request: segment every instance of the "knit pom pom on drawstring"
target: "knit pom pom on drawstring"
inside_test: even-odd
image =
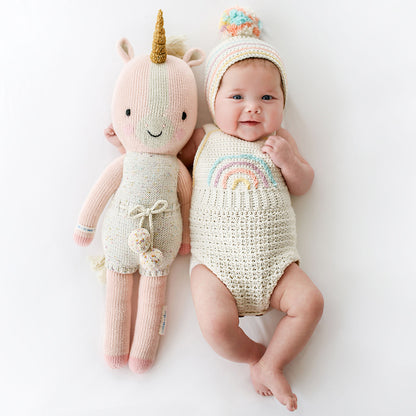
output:
[[[262,25],[261,21],[258,19],[253,11],[246,8],[234,7],[224,11],[221,17],[220,24],[220,31],[225,38],[237,36],[255,37],[259,38],[261,33]]]

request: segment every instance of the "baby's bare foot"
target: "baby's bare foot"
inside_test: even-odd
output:
[[[257,380],[254,380],[252,376],[252,382],[257,393],[263,396],[271,396],[273,395],[269,388],[264,385],[260,382],[257,382]],[[266,350],[265,346],[261,344],[257,344],[257,353],[255,359],[251,365],[250,363],[250,369],[251,375],[253,371],[253,367],[257,364],[264,354]]]
[[[258,393],[265,396],[272,395],[281,403],[286,406],[289,411],[293,411],[297,409],[297,397],[292,391],[286,378],[281,370],[275,371],[265,368],[261,362],[259,362],[251,366],[251,377],[253,385]]]
[[[258,394],[264,396],[273,396],[273,394],[270,389],[263,384],[256,382],[252,376],[252,382],[255,389]]]

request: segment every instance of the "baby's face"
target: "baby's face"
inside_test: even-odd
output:
[[[215,121],[219,128],[226,133],[247,141],[254,141],[272,134],[280,128],[283,118],[284,98],[279,70],[272,63],[252,61],[249,63],[235,64],[226,71],[222,79],[215,101]]]

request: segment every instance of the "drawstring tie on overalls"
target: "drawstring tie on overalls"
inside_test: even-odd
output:
[[[154,232],[153,223],[153,215],[159,214],[159,213],[172,211],[168,207],[168,202],[165,200],[159,200],[150,208],[146,208],[141,205],[139,205],[129,211],[129,216],[134,219],[140,218],[139,228],[133,231],[128,238],[128,244],[130,249],[134,252],[140,254],[140,261],[143,267],[152,270],[156,270],[163,260],[163,253],[158,249],[153,247]],[[144,219],[148,217],[149,230],[143,227]]]

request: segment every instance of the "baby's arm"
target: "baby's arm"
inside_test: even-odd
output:
[[[182,150],[179,152],[178,157],[184,164],[188,168],[192,166],[197,149],[203,138],[205,134],[203,128],[197,128],[194,132],[189,140]]]
[[[178,196],[181,208],[182,222],[183,226],[182,237],[182,244],[180,249],[179,254],[184,255],[190,253],[190,239],[189,218],[190,204],[191,200],[192,186],[192,182],[191,177],[187,169],[181,161],[179,161],[178,188]]]
[[[270,136],[266,141],[262,149],[262,151],[268,154],[276,166],[280,168],[289,190],[292,195],[301,195],[307,192],[311,186],[314,178],[314,171],[307,161],[302,157],[298,149],[295,140],[286,129],[280,129],[275,136]]]
[[[111,196],[118,188],[121,182],[123,170],[123,164],[124,154],[111,163],[105,170],[91,190],[85,202],[78,219],[78,224],[74,233],[74,239],[76,243],[82,246],[86,246],[92,241],[98,220],[106,204]]]

